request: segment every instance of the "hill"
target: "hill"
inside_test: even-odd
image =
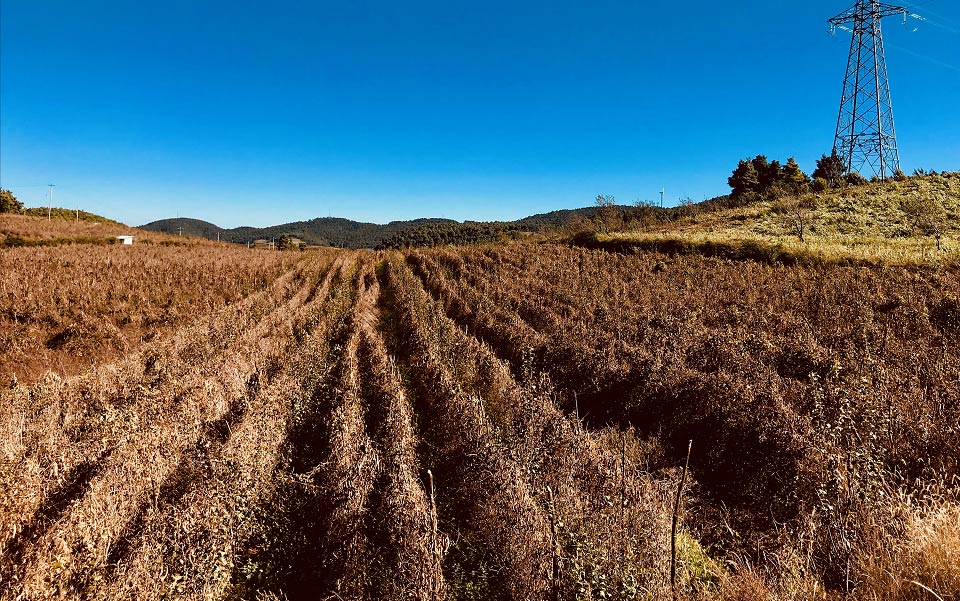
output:
[[[34,207],[26,209],[19,214],[34,217],[40,217],[45,219],[49,216],[53,219],[76,222],[97,223],[120,227],[127,227],[126,225],[117,221],[92,213],[80,210],[61,208]]]
[[[960,173],[945,172],[853,186],[826,192],[779,200],[754,202],[739,206],[729,197],[667,209],[635,208],[623,222],[615,223],[606,232],[582,232],[575,241],[580,245],[619,251],[653,250],[675,254],[700,254],[781,262],[831,262],[857,264],[960,264]]]
[[[546,213],[529,216],[510,223],[515,223],[525,230],[530,231],[542,231],[549,228],[562,228],[582,220],[590,220],[596,217],[598,210],[596,207],[585,207],[583,208],[558,210]],[[623,210],[627,207],[619,207]]]
[[[224,241],[243,244],[260,239],[273,239],[285,234],[298,238],[311,245],[350,248],[373,248],[383,240],[403,232],[422,227],[455,224],[455,221],[443,219],[419,219],[407,221],[397,221],[382,225],[354,221],[342,218],[326,217],[259,228],[243,226],[227,230],[211,223],[195,219],[181,218],[158,220],[139,227],[144,230],[179,235],[216,239],[218,235]]]
[[[176,218],[156,221],[140,227],[139,229],[178,236],[196,237],[216,240],[219,234],[222,239],[227,231],[214,224],[202,220],[187,218]]]
[[[76,212],[68,209],[52,209],[52,219],[47,219],[47,210],[33,209],[28,209],[21,213],[0,213],[0,248],[27,247],[53,247],[65,245],[112,245],[117,243],[117,235],[135,235],[137,245],[142,244],[168,246],[218,246],[213,242],[199,238],[184,238],[171,236],[160,233],[139,230],[110,219],[81,211],[79,222]],[[66,216],[72,214],[72,219]]]
[[[227,230],[207,221],[187,218],[162,219],[140,226],[143,230],[170,234],[214,239],[242,244],[256,240],[277,238],[284,234],[298,238],[311,245],[350,248],[368,248],[405,245],[428,246],[440,243],[455,243],[460,240],[474,242],[495,239],[498,232],[515,231],[539,232],[549,228],[560,228],[580,220],[590,220],[596,215],[596,207],[562,210],[530,216],[519,220],[506,222],[458,222],[450,219],[424,218],[380,224],[360,222],[342,218],[328,217],[258,228],[243,226]]]

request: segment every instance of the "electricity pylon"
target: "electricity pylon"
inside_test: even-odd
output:
[[[845,78],[834,145],[834,150],[842,160],[847,172],[861,172],[868,167],[876,177],[883,179],[901,169],[899,158],[881,28],[881,21],[884,17],[902,14],[905,20],[910,12],[904,7],[890,5],[874,0],[857,0],[855,5],[829,21],[832,29],[839,28],[853,33]]]

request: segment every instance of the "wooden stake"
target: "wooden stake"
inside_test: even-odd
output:
[[[552,590],[552,601],[559,601],[560,587],[560,558],[557,550],[558,546],[554,498],[552,488],[547,486],[549,509],[549,515],[551,531],[552,563],[552,580],[551,584]]]
[[[444,596],[443,589],[438,574],[442,574],[443,551],[440,546],[438,527],[438,517],[435,498],[434,481],[432,471],[428,469],[427,471],[429,482],[429,493],[431,538],[430,547],[433,563],[432,569],[430,571],[430,581],[431,597],[436,601],[440,601]]]
[[[680,483],[678,488],[673,515],[672,523],[671,544],[671,586],[673,598],[677,599],[676,574],[677,538],[678,522],[683,490],[687,474],[692,447],[692,439],[688,445],[688,452]]]

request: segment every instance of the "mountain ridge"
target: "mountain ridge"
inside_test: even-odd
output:
[[[469,221],[459,222],[455,220],[439,218],[423,218],[395,221],[384,224],[367,223],[336,217],[320,217],[309,220],[292,222],[259,228],[250,226],[241,226],[234,228],[223,228],[213,223],[197,219],[182,217],[157,220],[138,227],[143,230],[176,235],[183,235],[242,244],[260,239],[277,238],[282,235],[296,237],[311,245],[350,248],[374,248],[386,241],[404,233],[432,226],[455,226],[475,224],[495,224],[528,231],[539,231],[548,227],[560,227],[578,218],[591,218],[596,210],[595,206],[576,209],[565,209],[533,215],[513,221],[479,222]]]

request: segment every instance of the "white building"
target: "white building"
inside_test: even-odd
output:
[[[133,245],[134,241],[134,236],[130,235],[122,235],[115,238],[123,245]]]

